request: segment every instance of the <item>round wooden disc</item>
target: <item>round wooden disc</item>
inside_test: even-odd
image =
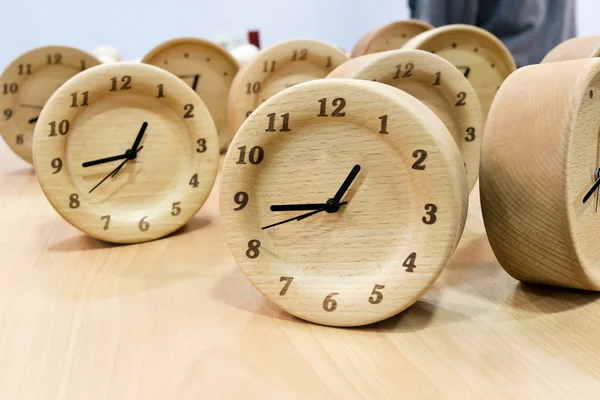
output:
[[[300,318],[327,325],[350,326],[372,323],[394,315],[414,303],[435,280],[459,241],[466,217],[468,189],[462,158],[446,127],[424,104],[408,94],[384,84],[354,79],[323,79],[299,84],[272,97],[251,114],[235,136],[224,162],[220,194],[220,208],[230,248],[238,264],[255,287],[279,306]],[[325,203],[328,199],[338,206],[332,210],[320,208],[316,214],[299,220],[307,211],[271,211],[274,205]],[[347,192],[342,192],[338,204],[334,197],[353,172],[355,177]]]
[[[50,96],[67,80],[81,71],[100,64],[99,60],[86,52],[74,48],[63,46],[49,46],[34,49],[18,57],[6,68],[0,77],[0,132],[8,145],[19,157],[32,164],[32,149],[33,135],[40,113]]]
[[[385,52],[363,56],[350,60],[334,70],[328,77],[333,78],[350,78],[377,81],[400,89],[414,96],[430,108],[445,124],[458,146],[464,159],[470,189],[474,186],[478,176],[481,142],[483,134],[483,117],[479,101],[473,88],[465,77],[451,63],[436,55],[421,50],[394,50]]]
[[[455,24],[433,29],[425,32],[415,37],[405,44],[404,49],[420,49],[434,53],[446,59],[456,66],[467,78],[475,90],[480,101],[484,118],[487,114],[496,93],[502,83],[517,67],[511,54],[504,44],[496,37],[490,33],[480,28],[468,25]]]
[[[582,37],[572,38],[561,43],[552,49],[543,59],[541,63],[557,62],[571,60],[597,57],[600,56],[600,36],[590,36],[586,37]]]
[[[149,65],[133,63],[113,63],[92,68],[77,75],[68,81],[52,95],[42,113],[34,135],[34,162],[38,178],[44,193],[56,211],[75,227],[92,236],[107,241],[122,243],[142,242],[164,236],[178,229],[194,216],[209,195],[217,173],[219,161],[218,135],[209,111],[200,98],[182,81],[170,73]],[[91,166],[83,166],[88,162],[118,156],[122,159]],[[126,158],[135,147],[134,157]]]
[[[236,131],[229,129],[227,115],[227,100],[231,84],[239,68],[238,63],[232,55],[221,47],[209,41],[197,38],[177,38],[160,44],[143,57],[141,62],[162,68],[178,76],[198,93],[208,108],[218,130],[221,150],[225,150]]]
[[[344,62],[348,60],[348,56],[340,48],[318,41],[301,39],[283,42],[272,46],[262,51],[240,69],[233,82],[229,96],[229,103],[228,112],[230,129],[236,132],[247,117],[257,107],[273,95],[296,84],[307,81],[326,77],[331,71]]]
[[[351,54],[352,58],[364,55],[398,49],[402,48],[407,41],[421,33],[434,28],[432,25],[424,21],[416,19],[398,21],[378,27],[368,32],[360,38],[354,47]]]
[[[509,77],[500,90],[490,111],[483,141],[480,190],[483,216],[490,243],[501,265],[515,278],[524,281],[600,291],[600,264],[598,190],[591,191],[591,196],[584,204],[583,199],[600,175],[597,171],[600,166],[600,115],[597,111],[600,103],[600,59],[587,59],[556,63],[540,64],[519,69]]]

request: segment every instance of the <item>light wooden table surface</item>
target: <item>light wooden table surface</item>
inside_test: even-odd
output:
[[[330,328],[301,321],[281,311],[264,299],[241,274],[228,250],[219,221],[217,188],[193,222],[177,234],[155,242],[126,246],[110,245],[85,236],[62,220],[43,196],[31,167],[22,162],[0,142],[0,400],[9,399],[338,399],[600,399],[600,303],[598,294],[519,284],[504,272],[495,259],[485,236],[477,195],[472,195],[470,214],[463,239],[449,266],[422,299],[402,314],[374,325],[350,329]]]

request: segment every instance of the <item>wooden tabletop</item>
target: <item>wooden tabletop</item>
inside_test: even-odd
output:
[[[276,308],[257,292],[238,269],[226,245],[218,211],[218,184],[202,210],[182,231],[161,240],[137,245],[110,245],[86,236],[61,219],[44,197],[31,167],[12,154],[4,143],[0,143],[0,399],[338,399],[598,399],[600,394],[600,294],[519,284],[501,269],[486,239],[476,190],[472,195],[469,216],[463,239],[449,265],[424,297],[403,313],[378,324],[350,329],[331,328],[304,322]]]

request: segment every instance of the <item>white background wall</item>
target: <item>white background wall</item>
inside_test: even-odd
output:
[[[408,18],[407,0],[191,0],[0,0],[0,71],[19,54],[37,46],[52,44],[65,44],[90,51],[100,44],[111,44],[119,49],[125,60],[140,58],[155,45],[167,39],[179,36],[198,36],[214,40],[219,35],[244,35],[248,29],[260,29],[263,46],[287,39],[303,37],[323,40],[350,50],[361,35],[375,26],[396,20]],[[596,0],[579,0],[577,11],[580,35],[600,34],[597,18],[600,13],[600,3]]]

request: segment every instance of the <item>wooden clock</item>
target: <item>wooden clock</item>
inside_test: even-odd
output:
[[[220,208],[229,246],[239,266],[258,290],[288,312],[304,319],[326,325],[349,326],[368,324],[392,316],[414,303],[435,280],[458,243],[466,219],[468,188],[462,157],[446,127],[424,104],[406,93],[384,84],[354,79],[324,79],[299,84],[272,97],[251,114],[235,136],[224,162],[220,194]]]
[[[364,55],[398,49],[402,48],[405,43],[417,35],[434,28],[432,25],[424,21],[416,19],[410,19],[408,20],[398,21],[378,27],[368,32],[360,38],[354,47],[351,54],[353,58]]]
[[[474,186],[478,176],[481,144],[483,133],[483,117],[480,104],[474,89],[465,77],[451,63],[436,55],[421,50],[394,50],[385,52],[358,57],[343,64],[334,70],[328,77],[333,78],[350,78],[377,81],[400,89],[414,96],[430,108],[445,124],[459,148],[464,159],[470,189]]]
[[[434,53],[449,61],[457,67],[469,81],[475,90],[480,101],[484,117],[486,116],[496,93],[502,83],[517,67],[511,54],[504,44],[496,37],[490,33],[480,28],[468,25],[455,24],[433,29],[418,35],[405,44],[404,49],[419,49]]]
[[[521,281],[600,291],[600,247],[598,243],[600,232],[599,186],[600,182],[600,115],[597,111],[600,103],[600,59],[586,59],[556,63],[541,64],[522,68],[510,76],[500,90],[490,111],[483,140],[480,190],[483,216],[490,243],[499,262],[510,275]]]
[[[50,46],[37,48],[19,56],[4,71],[0,77],[0,132],[8,145],[19,157],[32,164],[32,151],[33,133],[41,111],[52,93],[71,77],[88,68],[98,65],[100,61],[90,54],[74,48],[62,46]]]
[[[143,57],[141,62],[159,67],[176,75],[189,85],[202,99],[208,108],[216,125],[218,131],[221,150],[225,150],[230,142],[235,132],[229,128],[227,117],[227,100],[231,84],[239,68],[238,63],[232,55],[221,47],[209,41],[197,38],[178,38],[163,43],[153,49]]]
[[[542,63],[565,61],[579,59],[596,57],[600,56],[600,36],[589,36],[585,37],[578,37],[567,40],[561,43],[555,47],[543,58]]]
[[[247,117],[257,107],[273,95],[287,88],[299,83],[311,80],[324,78],[334,69],[348,59],[348,55],[337,47],[318,41],[301,39],[303,40],[291,40],[274,45],[262,51],[240,69],[233,82],[229,96],[229,103],[228,112],[230,129],[236,132]]]
[[[178,229],[194,216],[209,195],[217,173],[219,161],[219,147],[216,129],[207,107],[188,85],[170,73],[146,64],[116,63],[95,67],[73,77],[53,94],[40,116],[34,138],[34,162],[38,178],[44,193],[56,211],[75,227],[96,238],[116,243],[134,243],[160,238]]]

